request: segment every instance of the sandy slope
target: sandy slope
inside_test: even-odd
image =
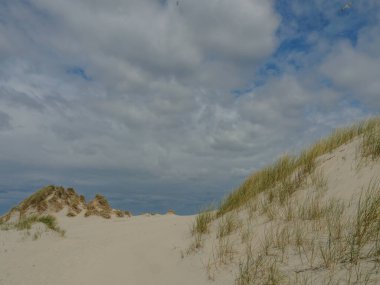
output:
[[[85,218],[81,217],[71,218],[59,217],[59,225],[67,231],[64,239],[53,233],[45,233],[37,240],[33,241],[31,236],[27,237],[16,231],[0,231],[0,284],[50,284],[128,284],[155,284],[159,285],[182,284],[209,284],[203,265],[202,256],[192,256],[181,259],[181,250],[185,250],[189,242],[189,227],[195,216],[155,215],[153,216],[139,216],[128,218],[114,218],[108,221],[98,217]],[[224,284],[230,284],[234,281],[226,279]]]

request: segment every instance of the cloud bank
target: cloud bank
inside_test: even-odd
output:
[[[164,211],[171,207],[182,213],[192,213],[208,202],[220,199],[252,171],[271,161],[284,151],[295,151],[336,127],[380,112],[379,85],[376,72],[380,65],[380,11],[378,1],[370,1],[365,5],[357,0],[349,11],[343,11],[340,1],[315,1],[311,4],[300,1],[239,0],[179,1],[128,0],[124,1],[4,0],[0,4],[0,209],[4,211],[15,202],[47,183],[73,186],[90,196],[99,191],[110,197],[112,205],[134,211]]]

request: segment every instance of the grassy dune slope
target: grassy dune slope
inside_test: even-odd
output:
[[[237,189],[230,194],[221,205],[218,211],[218,217],[245,204],[248,200],[253,198],[258,194],[271,188],[278,184],[283,186],[283,196],[290,194],[300,187],[307,177],[314,171],[316,159],[322,155],[330,152],[342,145],[351,141],[358,136],[363,136],[363,141],[361,155],[366,158],[377,159],[380,155],[380,118],[374,118],[346,128],[338,129],[326,138],[322,139],[307,149],[303,151],[297,156],[292,156],[286,155],[282,157],[272,165],[270,165],[259,171],[254,173]]]
[[[374,118],[350,127],[336,130],[328,137],[319,141],[296,156],[283,156],[272,165],[254,173],[237,189],[230,194],[215,211],[207,211],[200,213],[192,228],[193,241],[188,250],[187,254],[208,253],[209,257],[206,268],[210,279],[217,279],[221,271],[230,270],[235,277],[235,285],[260,284],[378,284],[380,278],[380,118]]]

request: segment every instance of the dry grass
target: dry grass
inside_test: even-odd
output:
[[[255,254],[253,247],[247,247],[246,252],[245,258],[240,262],[239,267],[238,275],[235,281],[235,285],[261,285],[268,284],[272,285],[281,284],[284,279],[284,274],[279,270],[278,266],[277,261],[267,257],[261,254]]]
[[[224,238],[224,237],[229,235],[234,232],[241,227],[241,222],[239,219],[237,214],[233,212],[231,212],[224,216],[219,220],[217,231],[217,238]]]
[[[349,127],[335,130],[331,135],[319,141],[303,151],[297,156],[286,155],[277,160],[275,163],[256,172],[246,179],[243,184],[229,195],[223,202],[216,215],[221,216],[230,211],[241,207],[260,193],[270,190],[277,186],[279,190],[278,196],[281,202],[286,201],[286,198],[298,189],[304,182],[307,177],[313,173],[316,167],[316,159],[322,155],[330,152],[342,145],[361,135],[363,136],[362,150],[361,152],[364,157],[369,157],[373,159],[380,157],[380,118],[374,118],[359,123]],[[319,180],[317,176],[314,181],[319,188],[324,188],[324,180]]]
[[[236,285],[261,284],[377,284],[375,278],[380,276],[380,184],[372,181],[362,194],[357,204],[347,204],[336,199],[324,197],[327,190],[327,181],[321,167],[317,163],[317,158],[324,154],[328,153],[360,136],[362,140],[359,148],[360,156],[365,159],[377,160],[380,156],[380,118],[375,118],[360,123],[348,128],[339,129],[302,152],[297,156],[285,155],[269,166],[252,174],[244,183],[223,201],[214,217],[210,218],[205,214],[198,216],[192,231],[199,244],[204,243],[203,235],[209,232],[210,225],[215,218],[218,220],[216,238],[218,244],[213,255],[216,260],[213,264],[228,263],[236,256],[231,240],[241,242],[236,248],[246,247],[244,258],[240,261],[236,281]],[[263,237],[256,237],[252,232],[252,222],[259,232],[265,231]],[[237,218],[248,217],[246,222],[240,222]],[[306,187],[313,191],[307,192],[298,191]],[[233,239],[237,233],[241,235],[240,239]],[[357,211],[352,214],[353,207]]]
[[[311,280],[319,274],[326,275],[326,284],[376,284],[374,277],[379,270],[380,258],[380,183],[371,182],[366,190],[364,189],[356,206],[356,212],[353,216],[343,202],[333,199],[324,202],[319,198],[308,199],[309,203],[303,202],[295,212],[294,217],[285,223],[280,219],[276,219],[267,224],[264,235],[258,248],[254,251],[252,245],[257,243],[248,242],[245,259],[240,263],[236,284],[313,284]],[[299,272],[309,273],[302,278],[298,275],[286,279],[281,272],[285,272],[284,266],[291,259],[296,268],[300,268]],[[339,270],[340,274],[333,274],[334,270]]]
[[[218,240],[217,250],[216,253],[218,264],[219,265],[224,265],[228,264],[232,262],[236,253],[237,253],[234,248],[232,241],[227,237],[223,237]]]
[[[380,122],[379,124],[380,119],[375,120],[371,121],[368,124],[367,131],[363,133],[363,138],[361,150],[361,155],[365,158],[369,158],[373,160],[375,160],[379,159],[380,155]]]
[[[210,207],[205,210],[200,212],[197,216],[194,223],[191,228],[191,234],[193,238],[193,242],[187,250],[188,255],[189,254],[196,251],[202,247],[203,245],[203,235],[207,234],[209,231],[209,227],[211,223],[215,218],[215,215],[212,209],[212,207]]]
[[[372,257],[379,258],[380,256],[380,186],[378,182],[376,183],[372,181],[365,192],[361,196],[358,203],[356,215],[350,228],[351,233],[348,237],[348,243],[350,247],[349,257],[349,261],[356,264],[360,258],[367,257]]]
[[[310,177],[311,181],[311,183],[315,188],[316,191],[322,194],[324,194],[327,190],[327,181],[323,174],[323,171],[320,169],[316,169],[315,171],[311,173]]]
[[[296,163],[294,157],[287,155],[285,155],[272,165],[265,168],[257,172],[252,175],[235,191],[230,194],[225,200],[220,207],[217,214],[218,216],[222,216],[226,213],[243,205],[258,194],[264,191],[272,188],[278,183],[284,181],[295,171],[296,167]]]
[[[207,210],[200,212],[197,216],[194,224],[191,231],[193,235],[197,234],[201,234],[202,235],[208,233],[210,223],[214,220],[215,216],[213,211],[211,209],[207,209]]]

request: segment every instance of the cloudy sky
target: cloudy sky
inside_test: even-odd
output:
[[[295,152],[336,128],[380,113],[380,4],[378,0],[313,0],[107,0],[0,0],[0,214],[45,184],[72,186],[89,198],[98,192],[105,194],[113,206],[138,212],[153,211],[165,212],[170,207],[182,214],[194,213],[210,201],[218,201],[240,183],[249,173],[271,162],[284,152]]]

